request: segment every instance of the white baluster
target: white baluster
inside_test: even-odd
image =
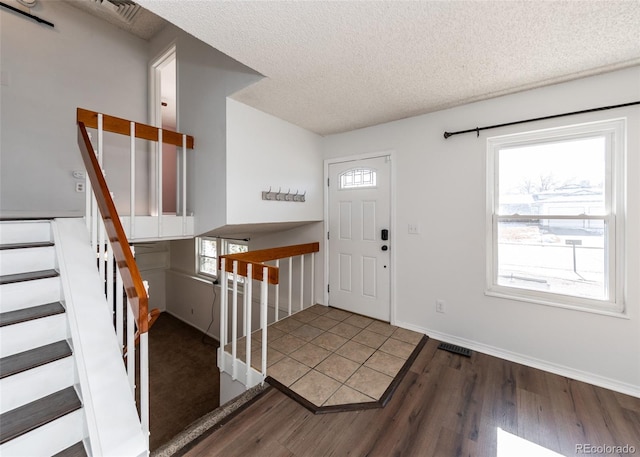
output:
[[[92,219],[92,204],[91,206],[93,196],[93,192],[88,172],[85,171],[85,223],[90,234],[91,233]]]
[[[158,236],[162,238],[163,230],[162,220],[163,212],[163,132],[162,128],[158,128],[158,161],[157,194],[157,198],[158,230]]]
[[[279,283],[275,285],[275,307],[274,314],[275,312],[274,322],[277,322],[279,319]],[[279,272],[280,259],[276,259],[275,264],[276,270],[277,268]],[[264,282],[264,277],[263,280]]]
[[[95,198],[95,193],[92,196],[92,205],[91,228],[91,245],[93,253],[97,253],[98,242],[97,238],[98,234],[98,228],[99,224],[98,219],[99,219],[97,202]]]
[[[315,254],[313,251],[311,254],[311,267],[310,278],[311,276],[310,285],[311,291],[310,295],[310,299],[309,306],[311,306],[315,305],[315,293],[314,289],[315,281],[315,272],[314,274],[315,266]]]
[[[247,303],[247,294],[246,292],[247,288],[247,284],[245,280],[242,284],[242,288],[243,292],[242,299],[243,297],[242,303],[243,307],[242,322],[240,329],[240,338],[245,337],[246,335],[246,326],[247,308],[248,304]]]
[[[182,139],[182,178],[181,182],[182,186],[182,211],[183,231],[183,235],[187,235],[187,135],[183,134]]]
[[[105,282],[106,278],[105,265],[105,245],[106,241],[104,224],[101,219],[99,224],[98,239],[98,268],[101,281],[104,287]]]
[[[130,124],[130,227],[129,238],[134,240],[135,236],[135,189],[136,181],[135,177],[136,173],[135,158],[136,153],[135,136],[135,122],[131,121]]]
[[[300,258],[300,301],[299,299],[300,305],[300,311],[303,310],[304,284],[304,255],[301,255]]]
[[[232,346],[232,361],[233,365],[232,372],[232,379],[235,380],[237,379],[237,312],[238,278],[238,261],[234,259],[233,264],[232,305],[232,338],[231,342]]]
[[[245,384],[247,389],[250,387],[249,382],[251,374],[251,330],[252,326],[251,322],[252,312],[252,270],[253,266],[249,263],[247,266],[247,275],[245,279],[245,288],[246,310],[245,331],[246,337],[245,341],[246,345],[246,373]]]
[[[150,428],[149,413],[149,370],[148,347],[148,331],[140,335],[140,405],[141,423],[147,449],[149,448],[149,432]]]
[[[262,384],[266,376],[267,368],[267,319],[268,311],[267,306],[268,284],[268,268],[263,266],[261,289],[261,317],[262,339],[262,365],[261,370],[263,378]]]
[[[292,280],[293,262],[293,258],[289,256],[288,284],[288,316],[291,316],[292,312]]]
[[[112,249],[110,243],[106,243],[106,287],[107,289],[106,294],[110,312],[112,313],[112,317],[115,310],[114,289],[114,262]]]
[[[94,195],[93,201],[92,222],[93,229],[92,230],[92,245],[94,250],[97,254],[99,243],[98,238],[102,222],[98,212],[97,202]],[[98,138],[97,147],[94,151],[101,170],[102,170],[102,159],[103,137],[103,115],[100,113],[97,114],[97,120]]]
[[[220,261],[220,271],[218,274],[218,278],[220,278],[220,329],[220,346],[223,352],[227,342],[227,325],[229,325],[227,321],[229,312],[227,308],[229,300],[229,289],[227,286],[227,282],[223,279],[227,277],[227,260],[223,257]]]
[[[132,309],[131,303],[127,299],[127,372],[131,390],[135,399],[135,318]]]
[[[98,163],[101,169],[103,166],[103,114],[99,113],[98,112],[97,117],[98,140],[97,155]]]
[[[116,332],[118,343],[121,353],[124,351],[124,292],[125,292],[122,278],[119,269],[117,269],[116,280],[116,306],[115,304],[116,312]]]

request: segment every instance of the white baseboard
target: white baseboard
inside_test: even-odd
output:
[[[428,336],[437,340],[465,347],[478,352],[545,371],[555,374],[601,387],[632,396],[640,398],[640,387],[610,378],[560,365],[539,359],[459,337],[443,333],[411,324],[398,321],[395,325],[428,335]]]

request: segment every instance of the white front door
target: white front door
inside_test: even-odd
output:
[[[390,161],[388,156],[329,164],[329,305],[338,308],[386,321],[390,320],[390,206]]]

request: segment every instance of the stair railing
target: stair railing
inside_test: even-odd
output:
[[[269,324],[269,285],[274,286],[273,302],[274,310],[272,323],[289,316],[296,311],[300,311],[305,308],[304,291],[305,278],[309,281],[310,289],[307,305],[311,307],[314,303],[314,279],[315,253],[319,251],[319,242],[309,243],[221,256],[219,261],[220,279],[222,286],[220,313],[220,348],[218,354],[218,365],[221,370],[231,374],[233,380],[239,379],[248,388],[264,381],[267,374],[267,328]],[[260,309],[259,328],[261,332],[261,370],[254,370],[251,365],[252,351],[252,326],[253,282],[250,278],[260,282]],[[286,316],[281,316],[280,311],[280,260],[288,261],[288,270]],[[294,262],[295,257],[299,259],[297,274],[299,282],[299,297],[294,299],[293,294],[294,282],[293,278]],[[241,361],[238,356],[238,342],[239,338],[245,338],[245,361]],[[243,289],[242,324],[238,323],[239,308],[238,299],[240,283]],[[305,256],[310,256],[310,268],[309,277],[305,276]],[[230,354],[225,353],[228,345],[230,345]],[[229,303],[229,287],[231,294],[231,303]],[[271,266],[264,262],[275,262]]]
[[[100,114],[78,109],[78,144],[87,174],[87,224],[91,234],[92,245],[98,254],[98,266],[101,275],[105,280],[107,301],[111,311],[115,310],[115,320],[116,334],[121,348],[126,357],[126,368],[133,397],[135,398],[136,362],[136,344],[139,340],[139,396],[140,418],[148,449],[149,439],[149,387],[148,331],[151,318],[148,307],[148,293],[135,261],[134,256],[106,182],[99,158],[94,149],[87,131],[86,120],[91,127],[95,118],[99,133],[100,149],[102,141],[102,129],[122,134],[122,122],[126,122],[129,126],[133,144],[136,137],[155,140],[162,144],[163,140],[173,139],[173,145],[177,141],[175,136],[180,137],[185,151],[189,141],[186,136],[175,133]],[[126,318],[124,314],[123,290],[127,297]],[[186,193],[183,193],[183,214],[186,214]],[[99,209],[102,223],[98,222],[97,213]],[[155,130],[155,139],[148,128]],[[126,339],[123,331],[126,322]],[[114,261],[115,265],[115,289],[114,286]],[[132,168],[132,177],[136,169]],[[192,137],[189,145],[193,145]],[[183,178],[183,186],[187,183]],[[134,181],[131,188],[135,188]]]

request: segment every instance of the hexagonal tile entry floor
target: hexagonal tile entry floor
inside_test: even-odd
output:
[[[384,407],[413,361],[428,339],[425,335],[345,311],[320,305],[315,305],[270,325],[267,331],[267,382],[315,413],[346,411]],[[251,365],[259,371],[261,366],[261,331],[252,333]],[[237,357],[245,362],[245,339],[238,339]],[[231,345],[227,344],[224,351],[231,353]]]

